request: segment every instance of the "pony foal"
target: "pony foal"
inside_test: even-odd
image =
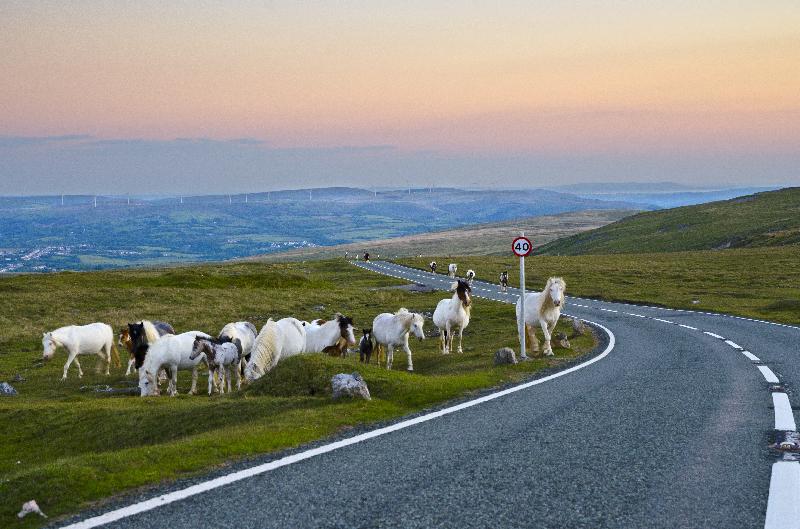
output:
[[[196,336],[189,359],[194,360],[203,354],[208,366],[208,394],[211,395],[214,387],[214,374],[219,373],[219,393],[224,395],[226,379],[229,393],[231,392],[231,370],[237,373],[237,390],[241,390],[241,371],[239,367],[243,352],[241,341],[237,337],[231,341],[223,341],[206,338],[202,336]]]

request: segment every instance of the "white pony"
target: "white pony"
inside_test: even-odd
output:
[[[376,316],[373,322],[373,335],[378,345],[378,357],[380,357],[380,348],[387,346],[387,369],[392,369],[394,346],[400,346],[405,350],[408,360],[407,371],[413,371],[412,353],[409,347],[408,340],[410,332],[420,339],[424,339],[424,333],[423,329],[424,319],[421,314],[409,312],[406,308],[401,308],[395,314],[383,313]]]
[[[190,331],[176,335],[165,335],[150,346],[142,366],[139,370],[139,385],[141,397],[159,395],[156,375],[162,367],[167,368],[170,378],[167,391],[170,396],[177,395],[177,370],[192,370],[192,384],[189,394],[196,394],[198,368],[203,359],[203,355],[190,359],[194,343],[196,337],[211,338],[208,334],[198,331]]]
[[[320,319],[314,320],[309,323],[303,322],[306,333],[306,344],[303,352],[310,353],[322,352],[327,348],[336,345],[340,338],[344,339],[350,345],[355,345],[355,339],[352,319],[337,313],[332,320],[328,321]]]
[[[241,359],[240,372],[243,372],[245,366],[250,357],[251,351],[255,341],[258,331],[252,323],[245,321],[239,321],[226,324],[219,333],[218,338],[220,340],[233,342],[236,338],[240,341],[242,349],[242,355]]]
[[[449,277],[454,278],[455,278],[457,271],[457,264],[455,263],[450,263],[448,266],[448,273]]]
[[[462,347],[463,331],[468,325],[470,320],[471,306],[470,287],[468,283],[459,279],[450,289],[456,291],[451,298],[439,301],[433,315],[433,321],[440,331],[442,354],[449,354],[452,348],[452,340],[455,327],[459,328],[459,338],[458,353],[463,353]]]
[[[474,271],[472,269],[468,269],[468,270],[465,277],[468,284],[471,286],[473,282],[476,275]]]
[[[535,334],[535,325],[540,324],[545,341],[544,354],[549,356],[553,355],[551,344],[551,335],[557,323],[564,305],[564,294],[566,286],[564,280],[558,277],[550,277],[547,282],[545,288],[542,292],[533,292],[525,294],[525,316],[523,321],[521,313],[521,295],[517,302],[516,310],[519,338],[521,343],[524,331],[526,332],[533,351],[539,352],[539,344]]]
[[[251,357],[245,368],[245,379],[250,382],[259,378],[272,369],[281,359],[305,352],[306,346],[306,329],[302,322],[294,318],[284,318],[276,322],[270,318],[262,328],[256,339],[252,350]]]
[[[119,362],[119,356],[114,344],[114,333],[112,327],[100,322],[81,326],[72,325],[61,327],[55,330],[43,333],[42,343],[43,347],[43,359],[48,360],[53,357],[58,346],[62,346],[68,350],[68,358],[63,369],[62,381],[66,380],[69,366],[74,361],[78,370],[78,377],[82,379],[83,373],[77,355],[97,354],[105,364],[105,374],[109,376],[112,356]],[[98,373],[101,367],[98,363]]]

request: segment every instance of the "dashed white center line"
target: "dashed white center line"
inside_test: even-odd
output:
[[[787,394],[782,392],[773,392],[772,396],[774,408],[774,414],[775,430],[788,431],[796,431],[796,426],[790,402]]]
[[[754,362],[760,362],[761,360],[755,355],[748,351],[742,349],[741,353],[749,359]]]
[[[653,320],[669,324],[675,324],[675,323],[669,320],[662,319],[658,318],[653,318]]]
[[[711,337],[723,340],[725,339],[724,337],[709,331],[704,331],[704,334],[711,336]]]
[[[688,325],[682,324],[678,324],[679,327],[685,328],[691,330],[699,330],[695,327],[693,327]]]
[[[800,462],[779,461],[773,464],[771,477],[765,524],[764,529],[795,529],[800,528]]]
[[[738,350],[743,350],[743,348],[741,346],[730,340],[725,340],[725,343],[729,345],[731,347]]]
[[[764,377],[767,382],[770,383],[776,384],[780,382],[777,376],[772,371],[769,367],[762,365],[757,366],[757,367]]]

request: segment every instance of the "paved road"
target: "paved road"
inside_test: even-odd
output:
[[[798,399],[792,388],[800,388],[799,329],[731,317],[567,298],[567,313],[606,326],[616,338],[611,353],[584,368],[491,400],[359,442],[321,449],[323,453],[294,462],[281,460],[262,473],[176,501],[142,513],[126,515],[108,526],[137,528],[152,527],[496,527],[677,528],[798,527],[800,523],[800,463],[768,445],[795,428],[796,415],[788,405]],[[383,262],[357,263],[360,267],[439,288],[449,288],[448,278]],[[501,294],[497,286],[476,281],[473,295],[513,303],[518,293]]]

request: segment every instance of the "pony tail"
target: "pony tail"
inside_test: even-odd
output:
[[[248,381],[252,381],[257,379],[270,370],[278,359],[277,354],[277,349],[278,327],[276,322],[270,318],[264,326],[256,339],[251,352],[251,358],[245,369],[245,376]]]
[[[119,354],[116,345],[112,339],[111,350],[111,354],[113,362],[113,367],[117,367],[117,368],[121,367],[121,362]]]

